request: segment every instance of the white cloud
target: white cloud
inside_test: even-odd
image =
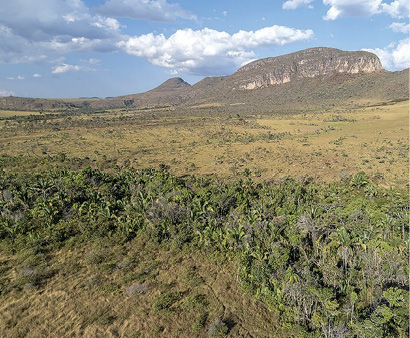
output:
[[[89,68],[83,66],[66,64],[63,64],[61,65],[53,67],[52,74],[59,74],[69,72],[89,71],[95,71],[95,69]]]
[[[24,76],[20,75],[19,75],[15,77],[7,77],[7,80],[24,80],[25,78]]]
[[[90,58],[88,61],[89,64],[95,65],[100,63],[101,61],[101,60],[93,58]]]
[[[395,32],[408,33],[410,32],[410,24],[401,23],[397,22],[393,22],[389,27],[390,28]]]
[[[124,16],[148,20],[169,21],[180,19],[196,19],[194,15],[169,0],[109,0],[96,10],[100,14],[93,14],[82,0],[44,0],[36,2],[29,0],[15,0],[5,2],[0,8],[0,63],[14,63],[51,62],[56,66],[52,69],[53,75],[68,72],[94,70],[84,67],[99,64],[96,58],[81,66],[69,65],[59,57],[72,53],[107,53],[120,51],[146,58],[153,64],[180,72],[184,71],[195,74],[216,75],[232,71],[243,63],[256,57],[254,49],[265,46],[282,45],[311,38],[314,33],[310,30],[301,30],[280,26],[267,27],[256,31],[240,31],[235,34],[205,28],[197,31],[188,28],[177,31],[169,37],[152,33],[139,36],[127,36],[121,32],[123,26],[113,16]]]
[[[394,18],[402,18],[409,17],[409,10],[410,4],[409,0],[394,0],[396,1],[392,1],[390,4],[384,3],[382,5],[382,11],[387,13]]]
[[[373,15],[379,12],[379,8],[383,0],[323,0],[323,4],[331,6],[324,18],[326,20],[334,20],[340,17],[368,17]]]
[[[403,40],[402,40],[397,43],[393,43],[386,47],[382,49],[378,48],[372,49],[363,49],[363,50],[374,53],[379,57],[382,64],[384,68],[391,70],[398,70],[408,68],[410,67],[410,39],[408,38]]]
[[[15,95],[15,93],[11,91],[4,90],[0,90],[0,97],[13,96]]]
[[[28,0],[14,0],[2,3],[2,11],[0,11],[0,17],[2,24],[8,28],[10,33],[34,42],[40,41],[44,41],[51,37],[58,36],[62,38],[67,37],[83,36],[97,38],[103,38],[108,36],[107,31],[103,29],[96,29],[98,22],[102,27],[107,28],[107,24],[101,16],[92,16],[86,6],[80,1],[45,0],[35,2]]]
[[[97,15],[95,18],[96,19],[95,22],[91,23],[92,26],[104,29],[108,31],[119,31],[120,27],[120,24],[116,19],[112,18],[108,18]]]
[[[288,0],[282,4],[282,8],[286,10],[294,10],[301,7],[307,7],[311,9],[314,7],[310,4],[314,1],[312,0]]]
[[[310,39],[313,35],[313,30],[300,30],[282,26],[273,26],[254,31],[240,31],[232,35],[226,32],[206,28],[195,31],[188,28],[177,31],[167,39],[163,34],[155,35],[151,33],[139,36],[131,37],[126,41],[120,42],[119,46],[129,54],[147,58],[152,64],[172,69],[178,72],[186,72],[201,75],[214,75],[234,70],[238,66],[255,57],[252,49],[265,46],[282,45],[298,41]]]
[[[402,18],[409,17],[409,0],[396,0],[389,3],[382,2],[382,0],[323,0],[323,3],[330,6],[330,8],[324,17],[325,20],[334,20],[340,17],[369,17],[376,14],[386,13],[395,18]],[[291,1],[303,1],[301,0],[288,0]]]
[[[34,76],[32,77],[36,78],[40,78],[43,76],[40,74],[36,73],[32,75]]]
[[[45,0],[34,2],[30,0],[14,0],[2,3],[0,10],[0,63],[21,63],[45,60],[69,52],[112,52],[116,50],[116,43],[122,39],[119,22],[113,18],[109,18],[99,15],[93,15],[81,0]]]
[[[162,22],[172,22],[179,18],[192,20],[196,20],[196,16],[190,12],[183,9],[176,3],[169,3],[165,0],[108,0],[103,5],[96,9],[98,13],[109,16],[116,17],[132,18],[132,19],[153,21]]]

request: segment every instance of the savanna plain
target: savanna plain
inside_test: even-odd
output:
[[[71,336],[106,337],[408,337],[408,188],[409,102],[405,101],[364,102],[344,107],[335,106],[294,113],[256,112],[235,113],[235,105],[214,104],[185,107],[98,110],[92,109],[35,112],[5,110],[0,113],[0,329],[4,337],[56,337]]]

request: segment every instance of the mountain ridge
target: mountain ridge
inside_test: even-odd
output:
[[[371,53],[362,51],[352,52],[343,51],[338,49],[321,47],[307,49],[297,52],[276,57],[260,59],[247,64],[240,68],[232,76],[237,76],[244,77],[244,74],[249,74],[240,87],[242,89],[252,89],[286,83],[296,79],[333,75],[337,73],[355,74],[362,73],[371,73],[383,70],[382,64],[377,56]]]
[[[195,84],[191,85],[179,77],[173,77],[147,92],[103,99],[93,99],[75,102],[65,100],[18,98],[0,98],[0,109],[62,109],[77,109],[85,106],[96,109],[126,108],[185,107],[216,103],[224,105],[243,104],[243,109],[256,108],[263,111],[272,110],[272,105],[294,109],[298,108],[296,103],[305,102],[304,106],[325,105],[333,103],[367,99],[373,101],[387,101],[409,98],[408,70],[393,72],[384,70],[378,57],[373,53],[362,51],[343,51],[338,49],[325,47],[315,47],[284,55],[256,60],[244,65],[231,75],[205,78]]]

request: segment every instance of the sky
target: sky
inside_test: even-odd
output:
[[[178,0],[0,0],[0,96],[16,96],[50,98],[107,97],[139,93],[152,89],[171,77],[181,77],[192,85],[207,76],[231,75],[241,66],[256,59],[277,56],[313,47],[331,47],[349,51],[364,50],[377,54],[386,70],[395,71],[410,67],[409,10],[409,0],[210,0],[204,1]]]

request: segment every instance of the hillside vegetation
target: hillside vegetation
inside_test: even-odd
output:
[[[360,172],[344,182],[327,184],[287,179],[270,182],[255,183],[247,176],[227,184],[217,178],[175,177],[163,167],[159,170],[129,170],[108,174],[89,168],[78,171],[69,170],[20,174],[3,174],[0,181],[1,299],[0,329],[7,336],[115,335],[128,336],[217,336],[280,337],[359,336],[363,337],[406,336],[408,325],[408,196],[406,190],[380,188],[373,184],[364,172]]]

